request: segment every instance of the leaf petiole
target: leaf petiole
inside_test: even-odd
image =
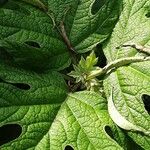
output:
[[[145,46],[140,45],[138,44],[133,43],[129,44],[124,44],[120,47],[131,47],[137,49],[139,51],[147,54],[150,55],[150,48]]]
[[[110,63],[103,68],[102,68],[95,70],[92,72],[90,74],[87,78],[87,80],[89,80],[98,76],[101,76],[108,73],[109,72],[113,69],[116,69],[123,66],[133,63],[146,61],[150,61],[150,57],[146,57],[142,56],[140,57],[133,57],[121,58],[114,61]]]

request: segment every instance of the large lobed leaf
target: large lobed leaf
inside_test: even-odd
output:
[[[10,149],[8,150],[33,149],[55,150],[64,149],[66,145],[70,145],[76,150],[80,149],[84,150],[103,149],[116,149],[120,150],[122,149],[117,143],[117,142],[110,137],[105,130],[106,125],[115,128],[112,122],[109,117],[106,106],[106,100],[97,94],[92,92],[80,92],[72,94],[67,95],[67,91],[65,83],[62,78],[58,73],[54,72],[49,72],[48,74],[44,74],[38,75],[34,73],[28,72],[21,70],[14,69],[1,64],[0,67],[1,70],[0,75],[3,82],[0,83],[0,126],[8,124],[19,124],[22,128],[22,133],[19,138],[16,139],[7,144],[1,146],[1,150]],[[20,83],[30,85],[30,88],[26,89],[19,89],[16,85]]]
[[[37,63],[39,68],[47,67],[55,69],[59,69],[63,68],[68,65],[69,62],[68,57],[69,57],[66,50],[66,47],[63,42],[61,38],[56,31],[56,30],[53,29],[53,25],[51,19],[48,17],[49,16],[40,10],[28,4],[15,1],[10,1],[4,8],[0,8],[0,40],[4,40],[9,42],[9,45],[4,44],[0,47],[5,47],[6,51],[13,57],[15,62],[24,64],[25,61],[30,63],[31,66],[36,64],[31,61],[32,60],[36,60],[34,61],[38,63],[38,59],[36,59],[35,55],[39,56],[40,65]],[[30,43],[32,42],[37,43],[39,47],[35,46],[34,47],[29,45],[30,47],[30,51],[28,50],[28,44],[25,43]],[[42,61],[46,62],[47,66],[43,65]],[[17,45],[14,47],[10,46],[13,44]],[[23,53],[24,54],[24,58],[22,58],[22,53]],[[20,54],[20,50],[23,52],[21,53]],[[15,11],[13,9],[16,7]],[[9,7],[12,5],[12,8]]]
[[[75,150],[98,149],[122,149],[121,146],[126,149],[124,141],[125,137],[122,131],[115,127],[108,114],[106,108],[106,101],[102,97],[95,93],[91,92],[80,92],[72,94],[67,94],[67,90],[66,85],[60,74],[51,70],[46,74],[37,74],[9,67],[5,65],[1,65],[0,77],[2,80],[0,84],[0,126],[8,124],[19,124],[22,128],[22,134],[15,140],[2,146],[1,149],[64,149],[66,145],[71,145]],[[126,48],[118,48],[121,44],[128,43],[149,44],[149,27],[150,21],[148,15],[149,13],[150,1],[145,0],[141,1],[140,0],[104,1],[101,4],[96,1],[91,0],[73,1],[50,0],[46,2],[49,12],[53,12],[54,17],[57,25],[62,21],[64,12],[68,9],[68,12],[65,17],[65,25],[67,34],[73,46],[78,52],[82,53],[91,50],[97,43],[102,42],[110,35],[123,5],[121,14],[110,39],[106,42],[104,51],[109,62],[122,57],[133,56],[138,55],[136,49]],[[60,70],[68,66],[70,62],[66,46],[63,41],[59,33],[53,28],[53,24],[48,15],[35,7],[19,1],[10,1],[17,7],[13,11],[9,4],[0,9],[0,30],[1,46],[12,56],[15,61],[23,64],[29,60],[34,59],[36,63],[36,58],[44,61],[48,63],[41,63],[42,67],[46,65],[52,69]],[[120,68],[115,71],[110,73],[104,82],[106,96],[109,97],[112,86],[114,89],[114,102],[117,109],[125,119],[136,125],[143,128],[148,131],[150,130],[150,119],[142,101],[142,94],[150,95],[150,88],[149,84],[150,80],[150,69],[149,62],[143,62]],[[134,132],[128,132],[128,135],[145,150],[149,150],[150,137],[136,131]],[[117,139],[118,143],[111,138],[106,131],[106,126],[109,126],[116,130],[115,138]],[[18,84],[24,83],[29,89],[19,89]],[[28,43],[33,42],[40,44],[37,47],[33,47]],[[37,49],[37,57],[32,56]],[[31,48],[31,52],[26,50]],[[24,58],[21,57],[24,52]],[[21,48],[21,53],[18,52]],[[33,60],[28,65],[34,62]]]
[[[21,1],[12,0],[7,3],[0,10],[0,39],[4,40],[9,42],[9,46],[7,45],[0,45],[0,47],[5,47],[5,50],[14,58],[14,62],[18,64],[23,64],[23,66],[28,66],[25,62],[29,62],[32,67],[31,69],[36,68],[49,68],[54,69],[61,70],[67,67],[70,63],[70,59],[68,53],[67,47],[64,42],[57,29],[59,28],[60,22],[64,20],[66,32],[73,46],[77,52],[83,53],[92,49],[94,46],[103,41],[108,37],[114,26],[119,15],[120,5],[119,1],[114,0],[112,1],[107,0],[107,1],[101,3],[96,12],[93,12],[94,2],[93,0],[84,0],[80,1],[76,0],[49,0],[47,5],[48,9],[48,14],[37,8]],[[30,47],[30,51],[28,51],[28,44],[32,42],[36,43],[37,47]],[[24,55],[24,59],[19,51],[21,49]],[[39,65],[38,60],[46,62]],[[55,27],[53,23],[52,18],[57,23]],[[14,48],[10,44],[10,43],[16,43]],[[31,59],[36,61],[32,63]],[[33,56],[36,55],[36,57]]]
[[[142,100],[143,95],[150,95],[150,62],[135,63],[129,66],[122,67],[113,72],[109,74],[104,83],[105,91],[107,93],[107,97],[109,97],[111,89],[114,88],[114,102],[117,109],[124,118],[129,121],[138,127],[145,129],[145,131],[150,131],[150,119],[148,110],[145,109],[144,104]],[[150,40],[150,20],[148,16],[150,4],[150,0],[142,0],[144,1],[136,0],[127,1],[129,0],[123,0],[124,7],[118,22],[115,27],[111,37],[106,43],[105,46],[104,51],[106,55],[108,62],[110,62],[114,60],[122,57],[126,57],[135,56],[139,55],[135,49],[129,47],[125,48],[117,48],[121,45],[125,43],[133,43],[137,44],[148,45]],[[150,149],[150,137],[138,132],[129,132],[129,134],[134,140],[136,142],[142,147],[146,150]]]
[[[117,48],[120,46],[124,44],[130,44],[132,43],[139,44],[147,46],[149,46],[150,38],[150,20],[149,15],[150,9],[150,0],[127,0],[123,0],[123,9],[120,16],[118,21],[113,31],[111,38],[108,40],[107,41],[104,46],[104,51],[109,62],[119,58],[124,57],[135,56],[137,53],[138,52],[134,49],[129,48],[131,47],[123,48]]]

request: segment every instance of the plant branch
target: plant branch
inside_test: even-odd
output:
[[[66,33],[65,26],[64,28],[64,23],[62,20],[60,24],[61,35],[66,45],[67,45],[68,51],[71,57],[73,64],[77,64],[78,61],[77,60],[76,54],[77,54],[72,45],[71,44],[71,43]]]
[[[64,23],[65,17],[67,13],[70,8],[70,7],[67,8],[64,13],[62,21],[60,23],[60,29],[57,27],[54,17],[53,13],[48,12],[51,11],[47,8],[48,7],[43,4],[45,3],[43,3],[39,0],[23,0],[23,1],[33,5],[41,9],[51,18],[53,25],[53,27],[56,27],[58,31],[61,35],[64,41],[67,46],[69,54],[71,57],[73,64],[77,64],[78,61],[77,60],[76,54],[77,54],[72,45],[71,44],[71,43],[66,33],[65,26],[64,28]]]
[[[92,72],[87,78],[87,80],[89,80],[95,77],[104,75],[113,69],[116,69],[123,66],[133,63],[146,61],[150,61],[150,57],[146,57],[140,56],[142,57],[133,57],[121,58],[114,61],[110,63],[103,68],[98,69]]]
[[[67,13],[70,8],[69,6],[65,11],[64,14],[62,21],[60,22],[60,26],[58,27],[56,24],[53,14],[50,14],[48,11],[47,14],[51,19],[53,23],[54,27],[56,27],[58,32],[60,33],[63,39],[63,40],[66,45],[68,49],[69,54],[71,57],[71,61],[72,59],[73,64],[77,64],[78,62],[78,60],[76,56],[77,53],[73,47],[67,35],[64,24],[65,18],[65,17]],[[60,29],[58,28],[60,27]]]
[[[130,47],[134,48],[139,51],[147,54],[150,55],[150,48],[148,47],[147,47],[140,45],[132,43],[133,44],[124,44],[120,46],[123,47]]]

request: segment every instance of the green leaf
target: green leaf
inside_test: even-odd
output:
[[[115,72],[110,74],[110,76],[106,79],[104,83],[105,91],[106,92],[108,97],[109,97],[111,88],[114,87],[114,101],[113,99],[116,108],[123,117],[131,123],[135,125],[140,128],[144,129],[144,132],[131,132],[132,138],[145,149],[149,149],[150,136],[146,136],[148,135],[144,134],[145,131],[150,131],[150,119],[149,115],[144,106],[142,99],[142,95],[145,94],[150,95],[150,88],[149,84],[150,80],[150,69],[149,62],[143,62],[139,63],[136,63],[129,66],[118,68]],[[145,144],[142,143],[144,142]]]
[[[114,88],[114,97],[113,101],[116,108],[123,118],[130,122],[138,127],[142,128],[146,131],[150,131],[150,121],[149,112],[145,109],[144,104],[142,100],[142,95],[145,94],[150,95],[150,65],[150,61],[145,62],[141,62],[132,64],[125,67],[120,67],[119,69],[115,70],[108,75],[104,82],[104,89],[108,99],[112,88]],[[148,47],[150,39],[150,20],[147,16],[148,12],[149,14],[150,1],[144,0],[143,1],[137,0],[136,1],[132,0],[130,2],[127,0],[123,0],[123,10],[111,36],[110,39],[105,42],[104,48],[104,52],[108,61],[108,62],[112,62],[117,59],[140,55],[136,49],[129,47],[120,47],[121,45],[134,43],[138,45],[144,45]],[[135,131],[133,132],[131,131],[127,133],[130,137],[144,149],[146,150],[150,149],[150,136],[146,135],[142,132]]]
[[[82,78],[77,82],[82,81],[84,82],[84,77],[85,79],[87,75],[91,73],[90,72],[95,70],[96,69],[95,65],[96,65],[98,61],[98,57],[97,59],[94,52],[93,52],[88,56],[87,57],[85,60],[82,56],[81,59],[82,60],[80,60],[78,65],[76,66],[77,65],[72,66],[74,67],[74,72],[73,70],[70,74],[69,72],[69,75],[76,78]],[[83,81],[82,79],[83,77]]]
[[[50,59],[49,52],[47,51],[43,51],[41,54],[41,49],[39,49],[39,47],[36,47],[32,46],[33,45],[38,46],[38,45],[35,45],[36,43],[30,42],[27,43],[31,44],[29,43],[33,44],[32,45],[30,45],[29,45],[25,43],[20,43],[7,41],[3,42],[0,42],[0,47],[2,47],[2,49],[0,51],[4,53],[1,57],[1,59],[3,55],[7,57],[11,57],[12,58],[7,60],[11,63],[18,64],[18,66],[28,69],[33,70],[39,72],[41,72],[45,70],[50,68],[50,66],[52,70],[53,69],[56,67],[57,64],[56,63],[56,60],[54,64],[55,57],[51,58],[51,61]],[[46,63],[48,62],[51,62],[51,64]],[[60,63],[62,62],[58,62],[58,66]],[[6,59],[2,59],[5,61],[6,61]]]
[[[22,132],[20,136],[1,146],[0,149],[11,150],[29,149],[64,150],[66,146],[70,145],[74,150],[99,150],[103,149],[118,150],[141,149],[150,150],[150,136],[144,133],[150,132],[150,120],[149,113],[142,100],[143,94],[150,95],[150,68],[149,61],[145,62],[134,63],[130,62],[131,66],[126,60],[136,60],[136,55],[145,55],[139,58],[145,59],[146,54],[139,54],[137,50],[132,46],[121,46],[124,45],[138,45],[138,47],[149,48],[150,26],[149,14],[150,10],[150,1],[144,0],[101,0],[101,2],[97,0],[19,0],[11,0],[0,6],[0,127],[7,125],[16,124],[22,128]],[[75,70],[71,74],[77,82],[86,80],[85,75],[89,74],[85,86],[92,90],[93,85],[98,85],[96,89],[98,93],[85,91],[83,92],[69,93],[68,88],[77,86],[71,81],[67,81],[68,87],[61,74],[56,72],[68,68],[62,72],[68,74],[71,67],[67,68],[71,63],[71,57],[78,58],[79,53],[83,53],[93,50],[98,43],[103,44],[104,52],[109,63],[106,67],[106,72],[98,78],[104,80],[103,89],[103,97],[110,97],[112,88],[114,89],[111,101],[117,113],[127,126],[120,125],[114,118],[113,112],[108,109],[106,99],[102,98],[100,91],[100,82],[96,75],[105,68],[94,67],[98,60],[93,52],[86,60],[82,55],[81,60],[77,66],[73,64]],[[27,70],[18,69],[22,67]],[[31,71],[41,72],[39,74]],[[115,61],[118,66],[114,65]],[[134,129],[133,131],[128,129]],[[123,65],[127,66],[121,67]]]
[[[110,119],[107,111],[106,104],[106,100],[97,94],[93,92],[80,92],[66,95],[67,90],[64,82],[62,78],[58,73],[54,72],[50,72],[47,74],[42,74],[40,75],[33,73],[8,67],[4,65],[0,65],[0,70],[1,68],[0,77],[4,81],[0,83],[0,126],[8,124],[19,124],[22,128],[22,134],[16,139],[0,147],[1,150],[10,149],[20,150],[21,149],[42,149],[47,150],[51,149],[53,150],[64,149],[66,145],[71,145],[75,150],[100,149],[122,150],[118,143],[110,137],[105,130],[105,127],[108,126],[114,128],[114,124]],[[19,89],[16,85],[20,83],[29,85],[31,87],[28,89]]]
[[[33,42],[39,44],[37,55],[41,61],[45,61],[48,67],[52,69],[61,70],[69,66],[70,60],[66,44],[62,38],[60,33],[60,23],[64,20],[65,27],[67,35],[72,45],[77,52],[83,53],[91,50],[99,43],[104,41],[108,37],[114,26],[119,15],[120,4],[117,0],[103,2],[99,9],[93,14],[92,10],[95,5],[93,0],[85,0],[81,1],[75,0],[68,1],[64,0],[49,0],[47,5],[41,1],[33,1],[23,0],[29,2],[25,3],[21,1],[17,1],[13,0],[8,2],[5,6],[0,9],[0,39],[8,41],[11,43],[20,43],[23,45],[27,42]],[[28,61],[30,59],[34,59],[34,56],[31,55],[35,52],[34,48],[31,53],[24,50],[26,52],[23,52],[25,56],[24,61]],[[44,10],[33,7],[35,5],[43,9],[44,5],[48,8],[48,13],[44,8]],[[44,59],[43,55],[46,55],[49,61]],[[13,53],[19,53],[17,48]],[[7,52],[10,53],[8,46],[8,50],[6,49]],[[54,21],[56,21],[56,26],[54,25]],[[11,54],[15,57],[14,55],[11,50]],[[27,65],[22,62],[23,66]],[[29,4],[29,3],[33,4],[33,6]],[[30,63],[31,66],[34,63]],[[45,65],[41,67],[45,68]],[[42,6],[39,4],[42,3]],[[38,66],[38,63],[35,65]],[[20,64],[19,62],[16,64]],[[35,60],[36,63],[36,57]]]
[[[97,64],[98,60],[98,58],[96,58],[96,56],[94,52],[94,51],[88,56],[87,56],[85,64],[87,66],[85,68],[88,70],[93,70],[93,66]],[[84,62],[83,61],[83,63],[84,63]]]
[[[129,1],[127,0],[123,0],[123,11],[122,11],[118,21],[114,29],[110,39],[106,42],[104,47],[104,51],[109,62],[122,57],[126,57],[133,56],[137,55],[137,50],[134,50],[136,49],[130,47],[126,47],[118,48],[120,46],[126,44],[130,44],[134,43],[138,45],[149,46],[150,44],[150,19],[147,14],[149,14],[150,10],[150,1],[148,0],[133,0]]]
[[[148,130],[146,130],[141,127],[139,127],[130,122],[123,117],[118,111],[114,104],[113,99],[114,99],[113,95],[113,91],[111,91],[110,98],[108,100],[108,109],[110,116],[115,123],[121,128],[125,130],[129,130],[142,132],[146,135],[150,136],[150,131]]]
[[[23,1],[33,5],[40,8],[40,9],[44,9],[42,10],[47,11],[47,8],[42,1],[38,0],[21,0]]]
[[[82,60],[80,60],[78,65],[73,65],[74,71],[72,71],[67,75],[71,76],[76,79],[76,83],[77,83],[81,82],[88,90],[99,91],[100,83],[96,77],[92,75],[102,70],[100,69],[102,68],[94,66],[96,65],[98,61],[98,57],[97,59],[96,56],[93,50],[89,56],[88,55],[86,59],[85,60],[82,56],[81,59]],[[91,76],[90,77],[90,78],[87,77]]]
[[[82,1],[76,0],[60,0],[49,0],[48,6],[49,10],[53,12],[57,22],[59,22],[64,16],[62,12],[66,12],[67,9],[69,13],[66,13],[65,18],[65,22],[67,33],[68,36],[72,44],[77,51],[81,53],[86,52],[93,49],[97,44],[104,41],[110,34],[111,33],[118,18],[120,13],[120,8],[122,4],[119,0],[109,0],[98,2],[100,1],[88,0],[80,0]],[[93,13],[93,10],[97,10],[95,11]]]
[[[26,3],[24,3],[16,1],[10,1],[6,6],[0,9],[0,39],[3,40],[7,41],[10,43],[15,44],[16,42],[17,46],[19,42],[19,48],[15,49],[15,50],[10,52],[10,46],[6,45],[5,46],[6,51],[15,57],[16,60],[20,58],[14,56],[21,50],[25,54],[19,57],[25,56],[24,61],[28,62],[29,59],[35,60],[37,66],[39,62],[36,61],[36,57],[34,57],[34,54],[38,56],[42,67],[43,62],[45,63],[43,66],[44,68],[46,63],[48,67],[52,69],[61,70],[67,67],[70,63],[69,55],[66,49],[66,46],[62,40],[62,39],[55,29],[54,29],[52,20],[51,19],[46,13],[41,10]],[[24,50],[24,46],[20,46],[23,45],[27,43],[33,43],[33,42],[38,44],[37,52],[36,53],[34,48],[29,50],[25,49]],[[30,63],[31,67],[34,64]],[[47,57],[45,60],[45,56]],[[13,9],[16,8],[15,10]]]
[[[58,146],[62,148],[62,144],[61,141],[63,141],[64,145],[71,145],[75,150],[78,149],[86,150],[89,149],[93,150],[94,149],[105,149],[103,148],[110,149],[122,149],[117,143],[108,136],[105,130],[106,125],[110,126],[112,125],[109,118],[107,111],[105,108],[105,100],[97,94],[96,94],[92,92],[79,92],[81,93],[77,93],[71,94],[69,95],[66,101],[62,106],[57,116],[56,120],[52,126],[53,131],[51,131],[50,132],[50,137],[52,137],[51,141],[52,149],[59,149]],[[56,132],[52,132],[54,131],[58,131]],[[65,134],[61,133],[65,132]]]

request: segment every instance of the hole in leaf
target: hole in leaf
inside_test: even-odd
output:
[[[31,88],[28,84],[22,83],[12,83],[10,84],[20,89],[25,90],[29,90]]]
[[[105,130],[108,135],[112,138],[114,139],[113,133],[110,127],[109,126],[105,126]]]
[[[64,150],[74,150],[71,146],[67,145]]]
[[[145,16],[148,18],[150,18],[150,12],[148,12]]]
[[[143,99],[144,106],[148,113],[150,114],[150,96],[145,94],[142,95],[142,101]]]
[[[100,9],[104,4],[106,0],[95,0],[95,1],[92,6],[91,11],[92,15],[95,15]]]
[[[37,42],[31,41],[26,41],[25,43],[30,46],[37,48],[40,48],[40,46]]]
[[[12,83],[5,81],[4,80],[0,78],[0,82],[13,85],[14,86],[22,90],[29,90],[31,88],[30,85],[23,83]]]
[[[5,125],[1,127],[0,128],[0,146],[13,140],[14,140],[20,136],[22,132],[22,129],[20,125],[16,124],[9,124]]]

